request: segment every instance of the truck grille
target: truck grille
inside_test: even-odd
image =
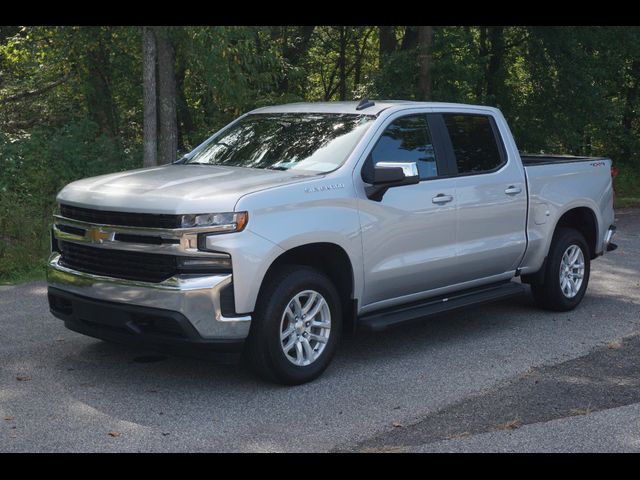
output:
[[[168,228],[166,229],[180,228],[181,219],[179,215],[120,212],[96,210],[60,204],[60,214],[64,217],[95,224],[155,228]]]
[[[110,249],[88,246],[63,241],[59,243],[62,254],[60,260],[61,265],[83,272],[118,278],[156,283],[166,280],[177,273],[177,258],[171,255],[155,254]]]

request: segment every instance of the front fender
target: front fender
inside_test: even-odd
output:
[[[363,287],[362,248],[357,201],[350,181],[332,180],[327,177],[317,177],[311,180],[295,184],[258,192],[242,197],[236,206],[236,210],[245,210],[249,212],[248,230],[276,245],[282,253],[294,248],[313,243],[330,243],[341,247],[346,253],[353,267],[354,281],[354,298],[360,298]],[[269,267],[276,258],[265,258],[259,272],[258,289]],[[327,188],[332,185],[336,188]]]

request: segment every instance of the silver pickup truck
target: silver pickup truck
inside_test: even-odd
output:
[[[105,175],[73,182],[60,191],[52,229],[52,254],[48,264],[48,295],[51,312],[72,330],[101,339],[192,351],[199,347],[236,358],[241,352],[252,367],[268,379],[285,384],[300,384],[320,376],[334,355],[342,333],[359,329],[379,330],[447,311],[524,293],[527,282],[538,305],[551,310],[570,310],[578,305],[586,292],[591,260],[615,248],[611,160],[604,158],[520,155],[502,112],[494,108],[457,104],[367,100],[360,102],[302,103],[260,108],[243,115],[173,164]]]

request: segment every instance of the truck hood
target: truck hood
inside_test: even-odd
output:
[[[73,182],[62,189],[57,197],[58,202],[80,207],[104,210],[175,214],[228,212],[233,210],[239,198],[248,193],[308,179],[316,175],[296,172],[207,165],[165,165],[165,166],[146,168],[93,177]]]

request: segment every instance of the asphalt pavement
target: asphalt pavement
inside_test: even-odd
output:
[[[0,287],[0,451],[56,452],[61,451],[240,451],[265,452],[332,451],[415,452],[448,451],[640,451],[640,210],[617,211],[619,249],[593,262],[589,288],[581,305],[573,312],[555,313],[538,310],[529,296],[436,317],[422,323],[382,333],[363,333],[345,337],[331,366],[319,380],[299,387],[276,386],[257,379],[242,366],[219,365],[193,358],[161,356],[148,351],[102,342],[67,330],[48,311],[45,282]]]

